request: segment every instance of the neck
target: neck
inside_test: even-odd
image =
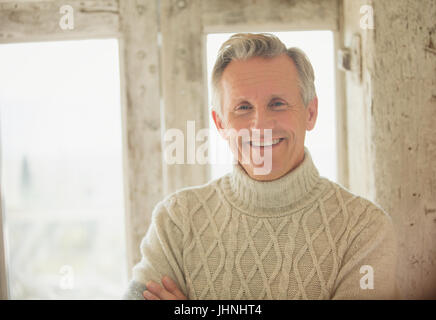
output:
[[[297,155],[297,160],[292,159],[290,162],[294,163],[292,167],[286,172],[272,172],[266,175],[256,175],[254,170],[252,166],[245,167],[240,163],[238,163],[240,168],[245,171],[245,173],[253,179],[259,181],[270,181],[278,179],[286,175],[290,172],[292,171],[300,165],[303,161],[305,157],[305,150],[304,150],[300,153],[302,154]]]
[[[250,177],[239,163],[234,165],[233,172],[222,179],[222,187],[227,198],[235,207],[244,212],[258,216],[269,216],[289,212],[302,205],[307,205],[323,188],[323,183],[307,149],[305,149],[305,154],[301,163],[291,171],[279,178],[271,181],[259,181]]]

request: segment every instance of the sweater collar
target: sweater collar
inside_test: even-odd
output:
[[[233,172],[225,177],[222,182],[223,190],[227,198],[234,206],[244,212],[258,216],[270,216],[276,214],[281,214],[296,208],[309,204],[312,198],[316,196],[321,188],[321,179],[308,150],[305,147],[305,157],[298,167],[278,179],[270,181],[258,181],[251,178],[244,170],[239,163],[234,165]]]

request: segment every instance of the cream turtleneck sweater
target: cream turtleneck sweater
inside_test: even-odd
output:
[[[182,189],[158,203],[153,212],[151,225],[140,246],[143,259],[133,268],[133,279],[124,295],[125,299],[143,299],[142,292],[148,279],[161,283],[162,275],[167,275],[177,282],[188,299],[385,299],[398,298],[395,282],[396,254],[396,237],[390,216],[374,204],[349,192],[337,184],[319,176],[306,148],[305,158],[299,166],[284,176],[274,181],[262,182],[251,179],[240,165],[235,165],[233,172],[202,186]]]

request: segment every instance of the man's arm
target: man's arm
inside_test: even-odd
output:
[[[143,284],[134,280],[131,280],[128,285],[128,287],[122,298],[124,300],[144,300],[143,292],[146,290],[146,286]]]
[[[335,289],[331,298],[343,300],[350,299],[362,300],[367,299],[400,299],[397,289],[396,282],[397,238],[391,218],[385,213],[377,208],[370,206],[363,216],[350,233],[350,243],[346,252],[335,283]]]
[[[183,233],[181,229],[181,213],[178,211],[175,200],[166,200],[158,204],[153,211],[151,225],[141,243],[140,248],[142,256],[141,260],[133,269],[132,278],[126,291],[123,296],[123,299],[144,299],[143,292],[147,289],[147,285],[150,280],[159,284],[165,274],[175,281],[176,285],[180,288],[184,296],[187,289],[184,279],[182,255],[183,237]]]
[[[149,281],[147,284],[147,289],[149,290],[144,291],[143,295],[146,300],[187,300],[186,296],[182,293],[175,282],[168,276],[164,276],[162,279],[162,286],[157,283],[153,281]]]
[[[129,284],[128,288],[124,295],[122,299],[127,300],[187,300],[187,298],[178,287],[176,282],[174,282],[169,276],[164,276],[162,279],[162,286],[158,283],[151,280],[145,285],[136,281],[132,280]]]

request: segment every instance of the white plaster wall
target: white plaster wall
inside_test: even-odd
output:
[[[376,0],[370,1],[344,0],[344,44],[347,45],[352,34],[356,32],[362,36],[362,61],[363,81],[359,85],[351,79],[351,74],[347,75],[346,88],[351,190],[373,199],[391,215],[398,233],[399,245],[398,284],[402,298],[436,298],[436,130],[434,124],[436,120],[436,22],[436,2],[432,0]],[[374,10],[374,30],[364,30],[360,28],[360,5],[370,4]]]

